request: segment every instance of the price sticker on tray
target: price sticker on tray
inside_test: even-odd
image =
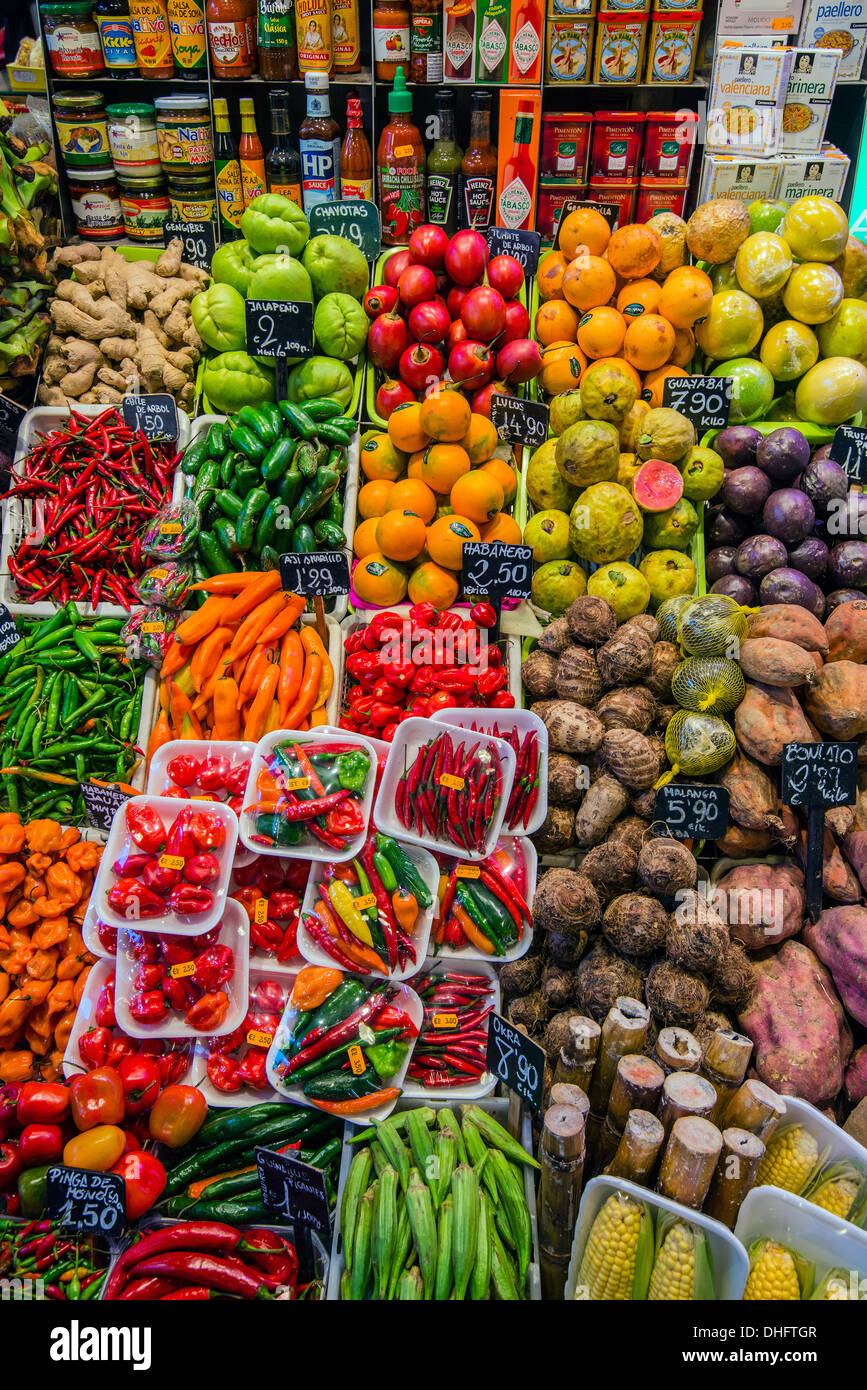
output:
[[[159,857],[158,864],[160,868],[182,871],[185,866],[185,859],[181,856],[167,854],[163,854]]]
[[[372,893],[367,893],[354,898],[354,906],[357,911],[361,912],[370,909],[375,908],[377,904],[376,896]]]
[[[451,790],[462,791],[465,785],[465,778],[453,774],[441,773],[438,779],[440,785]]]
[[[347,1054],[353,1074],[360,1077],[365,1071],[367,1065],[361,1047],[356,1044],[347,1049]]]
[[[432,1024],[435,1029],[444,1029],[453,1030],[458,1028],[458,1015],[455,1013],[435,1013],[432,1018]]]
[[[249,1030],[246,1035],[245,1040],[248,1045],[266,1049],[270,1048],[274,1035],[269,1033],[257,1030]]]
[[[180,962],[170,966],[169,973],[172,979],[180,979],[190,977],[195,973],[196,965],[195,959],[190,961]]]
[[[472,879],[479,878],[481,873],[481,867],[476,865],[460,863],[457,867],[455,871],[457,879]]]
[[[254,907],[254,923],[261,925],[267,921],[268,917],[269,902],[267,898],[261,897],[255,900]]]

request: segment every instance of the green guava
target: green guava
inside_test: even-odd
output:
[[[680,595],[692,595],[695,591],[697,574],[695,565],[689,557],[678,551],[669,549],[656,551],[646,556],[639,564],[639,569],[650,586],[650,605],[654,608],[666,601]]]
[[[570,605],[573,601],[587,592],[587,581],[584,571],[572,560],[554,560],[541,565],[534,574],[531,589],[532,602],[538,607],[549,612],[554,616],[560,616]]]
[[[529,461],[526,478],[528,496],[536,510],[558,509],[568,512],[576,501],[579,489],[567,482],[557,466],[555,454],[557,441],[552,438],[533,452]]]
[[[628,558],[640,543],[642,535],[642,515],[632,495],[616,482],[601,482],[586,488],[579,496],[570,513],[570,543],[575,555],[597,565]]]
[[[581,487],[587,487],[596,483],[614,481],[617,476],[620,452],[618,431],[613,424],[598,420],[583,420],[570,425],[557,440],[555,454],[557,466],[566,482]]]
[[[699,518],[694,505],[683,496],[675,506],[665,511],[645,514],[643,540],[646,549],[651,550],[671,549],[685,551],[698,528]]]
[[[583,406],[580,391],[577,387],[554,396],[550,403],[549,424],[552,434],[558,436],[562,434],[568,426],[580,420],[587,418],[587,414]]]
[[[570,558],[569,531],[569,517],[566,512],[554,509],[547,509],[534,514],[525,527],[523,537],[523,543],[532,547],[534,560],[539,564]]]
[[[724,472],[724,462],[720,455],[710,448],[694,445],[677,464],[684,481],[683,496],[692,503],[707,500],[717,493],[722,484]]]
[[[624,622],[630,618],[645,611],[650,598],[650,585],[638,569],[625,562],[614,562],[599,567],[589,578],[587,588],[588,594],[606,600],[613,609],[618,623]]]

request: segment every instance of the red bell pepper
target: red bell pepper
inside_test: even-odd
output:
[[[0,1140],[4,1140],[17,1124],[17,1106],[22,1084],[10,1082],[0,1087]]]
[[[165,967],[160,964],[154,963],[138,965],[133,976],[132,985],[134,991],[142,993],[161,988],[165,975]]]
[[[238,1068],[237,1079],[252,1089],[261,1090],[269,1086],[266,1068],[267,1051],[259,1048],[250,1048]]]
[[[217,945],[197,955],[193,977],[194,983],[207,992],[217,990],[219,986],[231,979],[234,969],[234,954],[230,947]]]
[[[289,920],[296,915],[300,907],[300,899],[297,893],[287,890],[279,890],[269,894],[268,907],[268,916],[273,920],[279,922]]]
[[[113,974],[106,981],[99,994],[94,1014],[95,1020],[98,1026],[112,1028],[117,1026],[115,1011],[115,978]]]
[[[209,889],[186,883],[181,883],[173,889],[169,897],[168,902],[170,909],[179,915],[200,915],[210,910],[213,904],[213,894]]]
[[[210,755],[201,764],[198,775],[198,784],[203,791],[216,792],[225,789],[231,770],[230,758],[220,755]]]
[[[229,1008],[229,1000],[227,994],[221,990],[204,994],[187,1009],[184,1020],[190,1027],[205,1033],[215,1031],[225,1019]]]
[[[94,1028],[80,1035],[78,1047],[80,1058],[90,1070],[106,1066],[115,1066],[126,1056],[135,1054],[135,1047],[131,1040],[121,1036],[115,1037],[108,1028]]]
[[[126,810],[126,827],[134,843],[142,850],[153,855],[161,850],[166,841],[166,830],[160,817],[152,805],[140,804],[128,804]]]
[[[64,1144],[63,1130],[57,1124],[32,1123],[24,1126],[19,1137],[19,1155],[22,1167],[26,1168],[59,1162],[62,1156]]]
[[[169,1009],[165,994],[160,989],[133,994],[130,999],[129,1005],[130,1015],[139,1022],[159,1022],[167,1016]]]
[[[154,1061],[158,1069],[161,1086],[166,1087],[183,1079],[191,1066],[193,1044],[189,1039],[176,1042],[157,1038],[144,1040],[138,1044],[137,1054],[149,1057]]]
[[[182,754],[171,759],[166,767],[166,775],[176,784],[181,787],[189,787],[197,781],[201,764],[200,760],[188,754]]]
[[[135,1116],[150,1108],[156,1100],[161,1088],[160,1073],[155,1061],[142,1053],[123,1059],[117,1069],[120,1076],[124,1092],[126,1116]]]
[[[116,955],[117,941],[117,928],[109,925],[99,920],[97,926],[97,933],[101,947],[111,955]]]
[[[191,856],[186,862],[183,873],[185,880],[196,885],[205,886],[214,882],[220,877],[220,865],[215,856],[208,851]]]
[[[194,854],[195,846],[190,830],[190,825],[194,812],[190,806],[185,806],[174,820],[167,836],[165,852],[169,856],[181,858],[186,860]]]
[[[180,880],[181,875],[178,869],[164,866],[156,859],[151,859],[144,867],[141,874],[142,881],[146,888],[157,894],[164,899]]]
[[[264,923],[251,922],[250,933],[251,945],[267,952],[277,952],[282,944],[284,936],[284,929],[279,923],[268,918]]]
[[[0,1191],[8,1191],[14,1188],[23,1166],[20,1158],[18,1142],[6,1139],[0,1145]]]
[[[17,1095],[16,1116],[19,1126],[31,1123],[60,1123],[68,1116],[70,1105],[70,1092],[67,1086],[61,1083],[37,1082],[24,1082]]]
[[[123,877],[115,882],[108,891],[107,899],[110,907],[131,922],[165,914],[165,903],[161,897],[135,878]]]
[[[189,824],[189,834],[197,849],[201,851],[218,849],[225,844],[226,835],[224,822],[217,816],[206,812],[198,812],[193,814]]]
[[[100,1125],[120,1125],[124,1117],[125,1105],[123,1086],[118,1071],[112,1067],[105,1066],[75,1077],[70,1082],[70,1109],[72,1118],[78,1130],[85,1131]]]
[[[160,936],[159,943],[162,960],[166,967],[194,960],[196,952],[192,948],[188,939],[176,936]],[[200,938],[196,938],[197,945]]]
[[[137,1220],[154,1205],[164,1190],[167,1179],[165,1167],[154,1154],[139,1149],[124,1153],[110,1171],[124,1178],[126,1201],[126,1215],[129,1220]]]

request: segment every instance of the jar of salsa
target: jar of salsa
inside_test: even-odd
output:
[[[105,109],[109,122],[108,135],[112,161],[118,174],[142,175],[148,172],[160,174],[160,158],[157,136],[154,106],[148,103],[123,103],[111,105]]]
[[[128,175],[118,175],[120,202],[125,231],[131,240],[146,243],[161,243],[163,238],[163,223],[169,218],[170,206],[168,193],[162,175],[148,175],[144,177],[134,178]]]
[[[117,239],[123,235],[124,227],[116,175],[111,165],[98,169],[83,169],[70,171],[68,180],[70,197],[78,235],[93,240],[104,240]]]
[[[216,221],[216,201],[213,175],[201,173],[177,173],[169,176],[168,185],[171,219],[179,221],[212,222]]]
[[[66,0],[66,3],[54,3],[41,6],[40,11],[51,69],[58,76],[65,78],[76,78],[103,75],[105,70],[97,23],[93,18],[91,0]]]
[[[96,90],[56,91],[54,99],[54,114],[60,152],[64,163],[69,168],[104,167],[109,153],[109,135],[102,94]]]
[[[375,69],[375,77],[380,80],[393,81],[400,66],[406,74],[410,71],[411,58],[410,35],[410,13],[407,0],[378,0],[373,11],[373,34]]]
[[[176,94],[155,98],[154,105],[156,110],[157,136],[161,164],[166,172],[199,169],[212,165],[214,156],[208,95]]]

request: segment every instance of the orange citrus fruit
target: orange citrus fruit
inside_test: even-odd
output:
[[[544,348],[542,354],[542,365],[538,379],[544,391],[552,395],[568,390],[579,384],[580,377],[587,365],[587,360],[575,343],[555,343]]]
[[[473,466],[484,462],[490,458],[498,442],[497,432],[489,418],[477,413],[472,413],[470,419],[468,430],[459,442],[460,446],[465,450]]]
[[[575,340],[580,314],[564,299],[552,299],[540,305],[535,317],[534,330],[536,340],[545,345],[558,341]]]
[[[505,505],[509,505],[516,497],[518,479],[515,471],[505,460],[495,457],[482,464],[482,471],[492,473],[500,483],[503,489]]]
[[[376,535],[377,547],[389,560],[406,561],[416,558],[426,543],[426,527],[424,521],[417,514],[407,511],[390,510],[376,522]]]
[[[359,524],[355,530],[353,540],[353,550],[358,559],[377,551],[378,547],[376,540],[376,529],[380,516],[372,516]]]
[[[425,452],[421,467],[420,477],[435,493],[448,494],[459,477],[470,470],[470,459],[465,450],[458,444],[432,444]]]
[[[615,292],[616,284],[614,272],[610,264],[599,256],[583,255],[571,261],[564,276],[563,283],[563,295],[568,302],[583,313],[595,307],[607,304]]]
[[[394,482],[404,474],[407,464],[406,454],[396,446],[388,434],[383,432],[375,434],[366,441],[360,450],[360,465],[365,477],[372,481],[385,480]]]
[[[577,344],[588,358],[613,357],[621,350],[626,330],[626,322],[617,309],[607,306],[601,306],[587,312],[580,320],[577,332]]]
[[[636,392],[640,394],[641,386],[641,378],[637,370],[623,357],[615,357],[611,358],[601,358],[583,368],[579,380],[578,385],[582,383],[587,372],[592,368],[607,366],[622,370],[630,375],[634,381]]]
[[[642,398],[652,408],[663,407],[663,389],[666,378],[684,378],[689,376],[688,372],[679,367],[666,364],[660,367],[652,369],[645,374]]]
[[[461,570],[463,547],[466,541],[477,541],[481,539],[479,530],[471,519],[454,513],[438,519],[428,528],[426,547],[433,561],[437,564],[454,571]]]
[[[470,426],[471,412],[468,400],[459,391],[446,389],[431,394],[420,404],[419,421],[422,429],[434,440],[449,442],[459,442]]]
[[[675,345],[669,360],[672,366],[688,367],[692,361],[696,350],[695,337],[691,328],[675,328]]]
[[[617,296],[616,305],[617,310],[628,319],[635,318],[646,312],[656,312],[661,292],[659,283],[651,279],[638,279],[626,283]]]
[[[431,561],[427,561],[415,568],[409,579],[408,594],[411,603],[432,602],[438,610],[448,609],[457,600],[459,589],[458,581],[451,571]]]
[[[352,583],[360,601],[382,607],[388,607],[402,601],[407,591],[407,576],[403,567],[393,562],[380,552],[374,552],[359,560],[352,573]]]
[[[388,508],[388,496],[395,484],[391,481],[386,479],[380,479],[365,483],[358,492],[357,506],[359,515],[364,519],[381,516]]]
[[[411,512],[420,517],[425,524],[429,523],[435,515],[437,502],[435,495],[428,485],[419,479],[407,478],[393,485],[387,510],[393,509]]]
[[[410,453],[423,448],[430,442],[430,437],[421,424],[421,404],[414,402],[398,405],[389,416],[387,427],[388,436],[397,449]]]
[[[667,320],[656,314],[644,314],[629,325],[624,340],[623,352],[627,361],[641,373],[663,365],[668,361],[675,344],[674,328]]]
[[[552,250],[540,258],[537,270],[537,283],[541,300],[558,297],[561,291],[562,281],[568,263],[565,255],[560,251]]]
[[[494,475],[479,469],[470,471],[457,480],[451,490],[449,500],[454,512],[467,517],[479,526],[487,522],[504,506],[504,490]]]
[[[613,232],[607,247],[607,258],[617,274],[628,280],[648,276],[658,263],[662,252],[662,245],[658,234],[646,224],[627,224]]]
[[[607,246],[611,237],[609,225],[603,215],[595,208],[577,208],[568,213],[561,221],[559,232],[559,245],[567,261],[572,261],[579,253],[579,248],[584,247],[593,256],[599,257]]]
[[[499,541],[508,544],[522,544],[521,530],[514,518],[503,512],[499,512],[480,528],[482,540],[486,542]]]
[[[407,478],[422,481],[423,451],[417,451],[412,457],[407,467]]]
[[[677,328],[690,328],[697,320],[706,316],[713,297],[713,287],[710,277],[697,266],[682,266],[671,271],[662,285],[658,308],[658,312]]]

